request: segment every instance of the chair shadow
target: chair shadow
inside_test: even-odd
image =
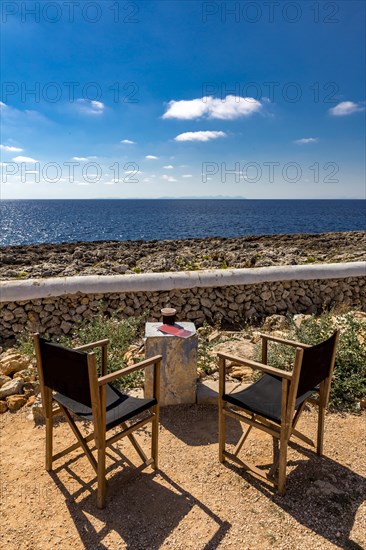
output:
[[[294,467],[287,475],[285,496],[281,496],[268,484],[263,480],[250,474],[239,467],[228,462],[224,464],[242,477],[275,504],[301,524],[334,544],[340,548],[350,550],[364,550],[357,542],[349,539],[358,509],[365,500],[366,488],[366,478],[354,472],[350,469],[326,456],[320,457],[313,452],[291,441],[289,446],[306,456],[304,459],[288,461],[288,467]],[[246,453],[244,448],[241,453]]]
[[[179,405],[169,406],[161,408],[160,423],[163,427],[183,442],[190,446],[198,446],[212,444],[218,444],[218,409],[216,405]],[[227,442],[235,444],[242,432],[241,428],[239,423],[231,422],[227,429]]]
[[[162,471],[148,473],[139,471],[117,448],[116,452],[119,464],[123,460],[124,469],[109,478],[107,487],[107,505],[102,511],[96,507],[96,478],[84,482],[72,468],[72,464],[80,459],[80,455],[48,473],[64,495],[69,512],[85,548],[109,549],[108,536],[113,531],[118,534],[128,550],[136,550],[141,549],[158,550],[189,513],[194,506],[198,506],[208,519],[215,523],[215,531],[202,550],[212,550],[217,547],[231,526],[229,522],[223,520],[198,499],[188,492]],[[65,470],[73,481],[66,486],[61,480],[58,473]],[[111,465],[106,472],[115,467]],[[94,527],[103,524],[101,528]],[[112,454],[108,453],[111,459]]]

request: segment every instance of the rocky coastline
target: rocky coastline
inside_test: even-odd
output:
[[[297,265],[313,263],[334,263],[366,260],[366,231],[310,234],[293,234],[250,236],[234,238],[212,238],[165,241],[107,241],[8,246],[1,247],[0,280],[57,277],[80,275],[105,275],[156,272],[187,271],[202,269],[247,268],[280,265]]]

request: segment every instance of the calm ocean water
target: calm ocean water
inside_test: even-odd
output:
[[[144,240],[198,238],[214,236],[231,237],[260,234],[311,233],[360,230],[366,230],[366,201],[362,200],[211,200],[207,199],[195,200],[121,200],[6,200],[0,202],[0,245],[15,245],[22,244],[109,240]]]

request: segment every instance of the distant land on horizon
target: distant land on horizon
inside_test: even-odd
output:
[[[63,198],[14,198],[0,199],[0,202],[11,201],[64,201],[68,200],[77,201],[115,200],[142,200],[140,201],[147,200],[201,200],[235,200],[258,201],[307,201],[311,200],[315,201],[322,200],[334,201],[345,200],[354,200],[359,201],[366,200],[366,197],[341,197],[331,198],[327,197],[305,198],[250,198],[241,196],[215,195],[209,196],[182,196],[176,197],[172,196],[150,197],[113,197],[69,198],[71,197]]]

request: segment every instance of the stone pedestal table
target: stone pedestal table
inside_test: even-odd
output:
[[[160,403],[162,406],[180,404],[192,404],[196,402],[197,355],[198,341],[198,337],[194,323],[190,322],[177,322],[175,326],[179,326],[193,333],[190,337],[184,338],[162,333],[157,329],[163,324],[160,322],[146,323],[145,330],[145,357],[149,358],[158,354],[162,355],[160,390]],[[152,398],[153,383],[152,367],[148,367],[145,371],[145,398]]]

